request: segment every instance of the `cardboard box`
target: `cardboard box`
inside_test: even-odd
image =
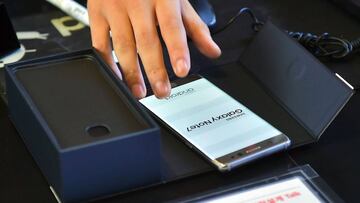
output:
[[[158,127],[129,92],[123,82],[117,79],[107,66],[94,50],[87,50],[18,63],[6,67],[6,81],[9,104],[9,115],[36,162],[52,187],[63,202],[81,201],[159,182],[161,178],[160,132]]]

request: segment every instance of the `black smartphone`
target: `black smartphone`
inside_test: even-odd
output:
[[[248,162],[285,149],[290,146],[290,139],[285,135],[230,96],[206,79],[198,75],[192,75],[188,77],[176,80],[171,83],[172,87],[172,92],[169,97],[162,99],[158,99],[154,95],[150,95],[140,100],[142,104],[189,146],[197,151],[221,171],[228,171],[236,167],[244,164]]]

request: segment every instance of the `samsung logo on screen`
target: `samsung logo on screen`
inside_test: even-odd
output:
[[[167,100],[175,98],[179,96],[186,95],[193,93],[195,90],[193,88],[189,88],[185,90],[184,90],[174,93],[169,96],[165,98]]]
[[[187,131],[190,132],[197,129],[201,128],[201,127],[210,125],[216,122],[221,120],[225,120],[228,121],[236,118],[245,114],[242,109],[237,109],[220,115],[215,117],[211,117],[210,119],[203,121],[200,122],[196,124],[190,125],[192,126],[187,127]]]

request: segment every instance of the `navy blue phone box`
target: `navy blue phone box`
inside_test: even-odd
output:
[[[6,80],[8,99],[9,115],[14,124],[35,160],[55,192],[63,202],[81,201],[112,194],[124,190],[132,189],[159,182],[161,177],[160,129],[131,95],[123,83],[114,77],[110,70],[94,50],[87,50],[19,63],[6,67]]]

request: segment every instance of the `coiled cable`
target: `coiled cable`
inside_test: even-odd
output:
[[[349,56],[360,50],[360,37],[356,39],[351,41],[346,39],[332,36],[328,33],[324,33],[320,35],[316,35],[311,33],[299,32],[285,31],[288,35],[297,41],[307,49],[313,54],[318,57],[329,57],[335,59],[341,59]],[[262,26],[265,25],[263,21],[259,20],[252,10],[250,8],[244,7],[239,10],[234,16],[229,19],[225,25],[218,29],[212,32],[213,35],[219,34],[226,29],[237,20],[239,16],[243,14],[247,14],[251,17],[253,22],[252,29],[256,32],[260,31]]]

